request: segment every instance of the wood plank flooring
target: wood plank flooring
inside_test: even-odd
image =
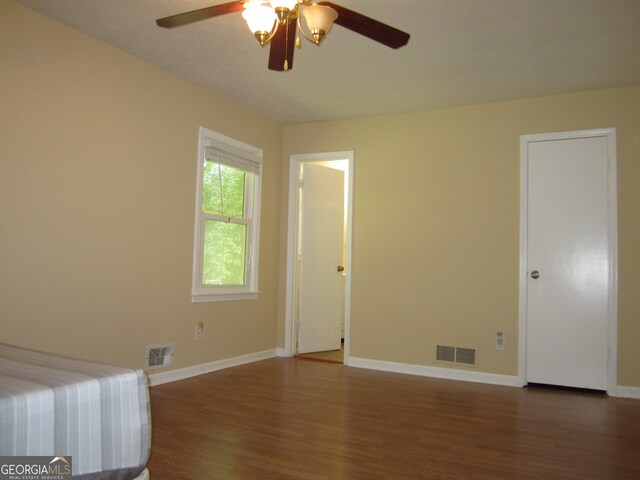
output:
[[[210,479],[355,479],[640,479],[640,400],[610,398],[603,394],[560,390],[504,387],[433,379],[352,368],[330,363],[276,358],[151,388],[153,439],[149,467],[151,480]]]

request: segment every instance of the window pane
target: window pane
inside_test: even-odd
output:
[[[204,212],[239,218],[243,218],[244,214],[245,170],[243,170],[214,162],[205,160],[203,171],[202,206]]]
[[[245,285],[245,254],[247,229],[246,225],[241,225],[211,220],[205,220],[205,229],[202,285]]]

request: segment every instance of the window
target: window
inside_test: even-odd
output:
[[[200,132],[196,210],[192,302],[252,299],[257,299],[260,190],[262,150],[201,127]]]

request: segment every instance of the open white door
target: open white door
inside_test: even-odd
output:
[[[341,344],[342,300],[342,275],[337,269],[342,265],[344,232],[344,172],[319,165],[304,164],[301,188],[299,289],[298,314],[298,353],[305,353],[340,349]]]

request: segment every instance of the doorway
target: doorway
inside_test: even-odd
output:
[[[521,220],[519,377],[522,384],[537,383],[600,390],[615,391],[617,380],[616,370],[617,328],[617,242],[615,129],[606,129],[521,136]]]
[[[294,155],[290,159],[290,170],[285,326],[285,356],[292,356],[304,353],[330,351],[334,353],[325,355],[335,361],[336,351],[341,354],[342,362],[348,365],[350,310],[353,167],[354,155],[352,151]]]

